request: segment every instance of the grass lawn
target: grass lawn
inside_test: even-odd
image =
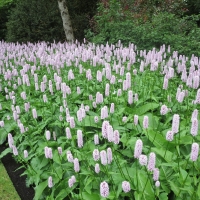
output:
[[[17,193],[7,173],[2,163],[0,163],[0,200],[20,200],[20,198]]]

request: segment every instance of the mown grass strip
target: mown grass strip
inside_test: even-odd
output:
[[[13,185],[12,182],[9,177],[6,171],[6,170],[1,162],[0,163],[0,200],[20,200],[20,198]]]

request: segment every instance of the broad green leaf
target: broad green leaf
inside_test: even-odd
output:
[[[185,179],[188,178],[189,178],[188,175],[188,173],[180,167],[179,169],[180,171],[180,177],[182,182],[185,182]]]
[[[5,149],[2,153],[1,151],[0,158],[1,159],[9,153],[13,152],[12,151],[12,149],[10,148]]]
[[[142,198],[142,192],[134,192],[134,194],[135,200],[141,200]]]
[[[140,115],[144,115],[145,114],[149,111],[152,110],[152,111],[159,107],[160,105],[157,103],[155,103],[151,102],[153,103],[148,103],[146,104],[133,109],[126,109],[127,112],[131,114],[136,114],[140,116]]]
[[[47,165],[49,162],[49,160],[44,157],[46,156],[42,156],[38,157],[34,157],[31,161],[31,163],[32,167],[36,170],[39,170],[46,166],[47,166]]]
[[[166,142],[166,139],[159,133],[151,129],[148,129],[145,133],[146,135],[153,144],[158,148],[162,149],[162,148],[167,146],[168,144],[168,149],[174,148],[173,147],[174,145],[170,143],[169,144],[167,140]]]
[[[199,198],[200,200],[200,184],[199,182],[198,187],[196,191]]]
[[[39,200],[44,190],[47,186],[48,185],[47,180],[41,183],[35,187],[35,193],[34,200]]]
[[[180,137],[180,144],[191,144],[192,138],[193,140],[192,135],[187,135],[183,137]]]
[[[83,199],[88,200],[99,200],[100,199],[100,195],[95,193],[92,193],[90,194],[86,192],[82,192]]]
[[[180,187],[176,185],[173,181],[169,181],[170,187],[171,185],[171,189],[176,195],[177,196],[178,195],[180,190],[179,188]]]
[[[138,172],[138,187],[140,188],[138,188],[140,192],[143,192],[143,198],[141,199],[146,200],[151,200],[155,199],[154,191],[150,182],[151,181],[150,178],[147,174],[140,170]]]
[[[153,148],[152,147],[152,151],[156,153],[157,154],[158,154],[169,163],[170,162],[171,162],[173,157],[175,156],[177,155],[175,155],[171,152],[165,149]]]
[[[84,185],[84,189],[85,189],[87,193],[91,194],[91,190],[92,186],[91,182],[94,181],[94,177],[92,176],[88,177],[90,178],[85,179]]]
[[[60,193],[57,195],[55,200],[58,200],[65,199],[65,196],[66,198],[69,194],[71,192],[67,189],[62,189],[58,192]]]
[[[168,194],[166,193],[161,193],[159,196],[159,200],[168,200]]]

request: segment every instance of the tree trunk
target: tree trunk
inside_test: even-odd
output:
[[[70,18],[68,10],[66,3],[66,1],[64,0],[58,0],[58,5],[61,15],[62,18],[64,31],[66,36],[66,40],[71,42],[74,41],[73,29],[72,27]]]

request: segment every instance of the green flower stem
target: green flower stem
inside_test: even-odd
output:
[[[186,178],[185,178],[181,187],[183,188],[184,186],[186,181],[189,174],[190,173],[187,173]],[[185,168],[186,171],[187,167],[190,157],[188,157],[187,162]],[[179,194],[178,192],[177,198],[178,198],[181,192],[180,188],[179,190]],[[180,173],[179,172],[179,174],[180,174]]]
[[[134,184],[130,176],[126,165],[125,164],[125,168],[127,172],[129,179],[133,186],[134,186]],[[131,189],[131,193],[133,200],[134,198],[134,194],[132,190]]]
[[[118,160],[119,159],[115,158],[115,154],[113,157],[116,163],[121,174],[122,177],[123,175],[124,179],[126,179],[125,175],[122,170],[119,163],[118,164]]]
[[[79,188],[81,199],[83,199],[81,185],[81,180],[80,173],[78,173],[79,181]]]
[[[196,194],[195,189],[196,187],[194,175],[194,161],[193,163],[193,176],[194,190],[192,195],[192,199],[197,199],[196,198]],[[193,197],[194,195],[194,198]]]
[[[142,198],[144,196],[144,192],[147,184],[149,179],[150,182],[153,190],[153,186],[150,180],[150,176],[149,178],[150,175],[146,167],[145,168],[148,176],[147,175],[147,179],[145,185],[142,192]]]
[[[63,173],[64,171],[62,164],[62,160],[60,154],[58,152],[60,163],[61,166]]]
[[[112,177],[112,175],[110,175],[108,171],[107,166],[102,165],[104,169],[104,173],[106,173],[110,180],[111,180],[113,189],[115,196],[116,198],[117,196],[114,186],[114,181]]]
[[[140,161],[136,161],[136,177],[137,185],[137,189],[135,190],[139,190],[138,187],[139,189],[138,182],[138,162]]]
[[[53,161],[54,160],[50,159],[50,162],[53,170],[59,179],[60,181],[62,178],[63,177],[60,178],[58,174],[53,165]]]
[[[164,155],[163,159],[164,158],[165,160],[166,153],[168,149],[169,144],[169,140],[167,143],[167,144]]]
[[[30,163],[28,162],[19,154],[18,154],[20,158],[22,161],[22,163],[26,169],[26,165],[25,167],[24,163],[29,166],[30,166],[31,169],[36,175],[37,173],[33,168],[31,165],[32,164],[28,164]]]

